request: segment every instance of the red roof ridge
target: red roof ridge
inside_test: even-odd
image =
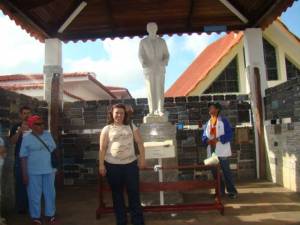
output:
[[[203,50],[192,63],[166,92],[165,95],[166,97],[185,96],[189,94],[199,83],[207,77],[210,72],[218,63],[224,56],[228,54],[233,47],[238,44],[243,36],[243,32],[239,31],[241,32],[235,33],[237,32],[231,32],[222,37],[215,41]]]

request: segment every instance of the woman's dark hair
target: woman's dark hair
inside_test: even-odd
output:
[[[119,108],[123,109],[125,113],[124,115],[124,119],[123,123],[124,125],[128,125],[128,114],[126,108],[127,107],[123,104],[120,103],[116,104],[112,105],[112,106],[109,111],[108,114],[108,124],[110,124],[114,123],[113,114],[113,110],[117,108]]]

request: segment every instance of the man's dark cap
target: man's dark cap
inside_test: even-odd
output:
[[[220,112],[222,109],[222,107],[220,103],[216,102],[211,102],[209,103],[208,104],[208,108],[211,106],[213,106],[219,110]]]

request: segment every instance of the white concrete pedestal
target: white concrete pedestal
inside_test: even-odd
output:
[[[141,135],[145,143],[166,143],[171,142],[171,146],[163,146],[159,149],[156,147],[147,147],[147,144],[146,145],[145,152],[147,156],[146,161],[147,167],[161,166],[164,167],[173,167],[178,166],[177,154],[176,145],[176,126],[168,122],[162,122],[162,120],[158,119],[161,122],[153,122],[153,121],[145,123],[140,126]],[[147,205],[160,204],[175,204],[182,203],[182,197],[179,193],[173,192],[157,192],[155,193],[142,193],[142,200],[143,204]],[[158,170],[157,172],[153,171],[142,171],[140,175],[141,181],[148,182],[174,182],[178,181],[178,170],[170,170],[164,171]],[[171,148],[176,153],[170,154]],[[152,151],[151,154],[147,154],[147,150]],[[167,151],[165,152],[156,152],[159,151]]]
[[[143,122],[146,124],[162,123],[167,123],[168,121],[168,116],[169,115],[165,114],[161,116],[157,115],[148,115],[143,118]]]

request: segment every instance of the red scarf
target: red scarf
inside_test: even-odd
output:
[[[215,137],[216,139],[216,134],[217,130],[216,132],[216,127],[218,119],[218,117],[212,116],[211,115],[210,124],[210,135]],[[211,146],[215,147],[217,142],[215,141],[211,141]]]

